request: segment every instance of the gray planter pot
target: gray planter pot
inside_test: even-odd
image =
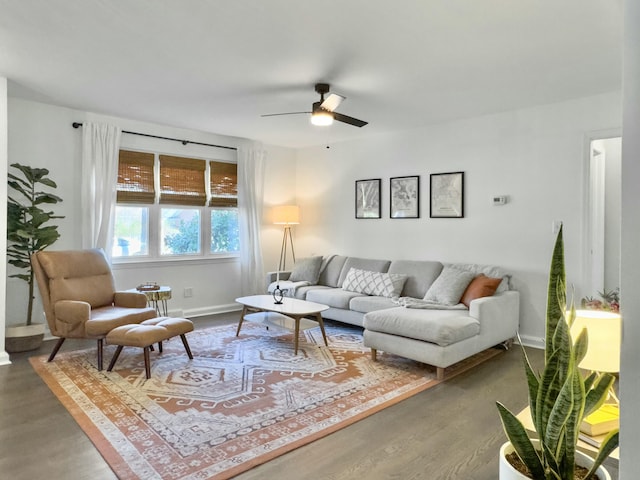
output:
[[[36,324],[13,326],[6,327],[5,334],[5,350],[9,353],[15,353],[34,350],[39,348],[42,344],[45,331],[45,324],[41,323]]]

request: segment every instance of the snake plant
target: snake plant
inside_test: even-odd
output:
[[[567,312],[563,235],[561,227],[556,239],[550,268],[546,314],[545,363],[542,372],[538,374],[534,371],[523,346],[522,350],[528,387],[529,403],[536,436],[541,442],[535,448],[528,433],[517,417],[499,402],[497,404],[503,427],[507,436],[518,456],[527,467],[534,480],[574,480],[575,456],[580,426],[584,417],[595,411],[603,404],[614,381],[612,374],[599,374],[595,372],[584,376],[577,367],[587,351],[588,343],[587,333],[584,329],[573,342],[571,337],[570,328],[576,314],[572,304]],[[605,438],[586,479],[592,478],[596,470],[606,458],[618,445],[618,430],[614,430]]]

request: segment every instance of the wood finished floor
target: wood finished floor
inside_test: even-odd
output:
[[[519,349],[513,348],[470,371],[375,414],[353,425],[275,459],[236,477],[240,480],[288,479],[367,480],[459,479],[470,480],[494,480],[498,478],[498,448],[505,441],[495,405],[497,399],[516,412],[526,406],[527,398]],[[107,480],[117,478],[75,421],[30,366],[27,357],[50,353],[54,341],[49,341],[38,351],[11,355],[12,365],[0,367],[0,477],[16,480],[60,479],[71,480]],[[238,312],[195,319],[196,328],[237,322]],[[94,347],[96,342],[74,341],[68,340],[61,350],[69,350]],[[542,351],[530,349],[530,359],[539,366],[542,360]],[[606,462],[613,480],[618,478],[616,463]],[[378,361],[385,361],[383,352]]]

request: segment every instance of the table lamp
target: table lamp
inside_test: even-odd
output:
[[[575,319],[571,327],[571,336],[575,339],[583,329],[587,329],[588,339],[588,345],[586,354],[578,367],[587,370],[604,373],[618,373],[620,368],[621,330],[621,316],[617,313],[608,311],[590,310],[577,310]],[[615,428],[619,425],[619,401],[612,386],[609,397],[614,399],[614,404],[609,403],[604,405],[598,410],[587,417],[581,427],[582,431],[593,436],[602,434]]]
[[[579,366],[584,369],[599,372],[618,373],[620,365],[621,331],[621,316],[615,312],[594,310],[577,310],[575,319],[571,329],[572,336],[576,338],[583,328],[587,328],[588,338],[588,348],[585,356]]]

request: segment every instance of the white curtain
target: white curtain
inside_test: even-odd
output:
[[[112,125],[84,122],[83,127],[82,158],[82,169],[81,173],[82,183],[81,197],[82,219],[82,248],[103,248],[109,260],[111,256],[112,230],[113,232],[112,218],[115,207],[119,149],[121,133],[120,128]]]
[[[264,168],[266,153],[260,144],[253,144],[247,147],[239,147],[238,152],[238,183],[239,197],[238,201],[239,213],[239,221],[241,273],[241,289],[242,295],[260,294],[265,292],[265,284],[261,244],[261,224],[263,208]]]

